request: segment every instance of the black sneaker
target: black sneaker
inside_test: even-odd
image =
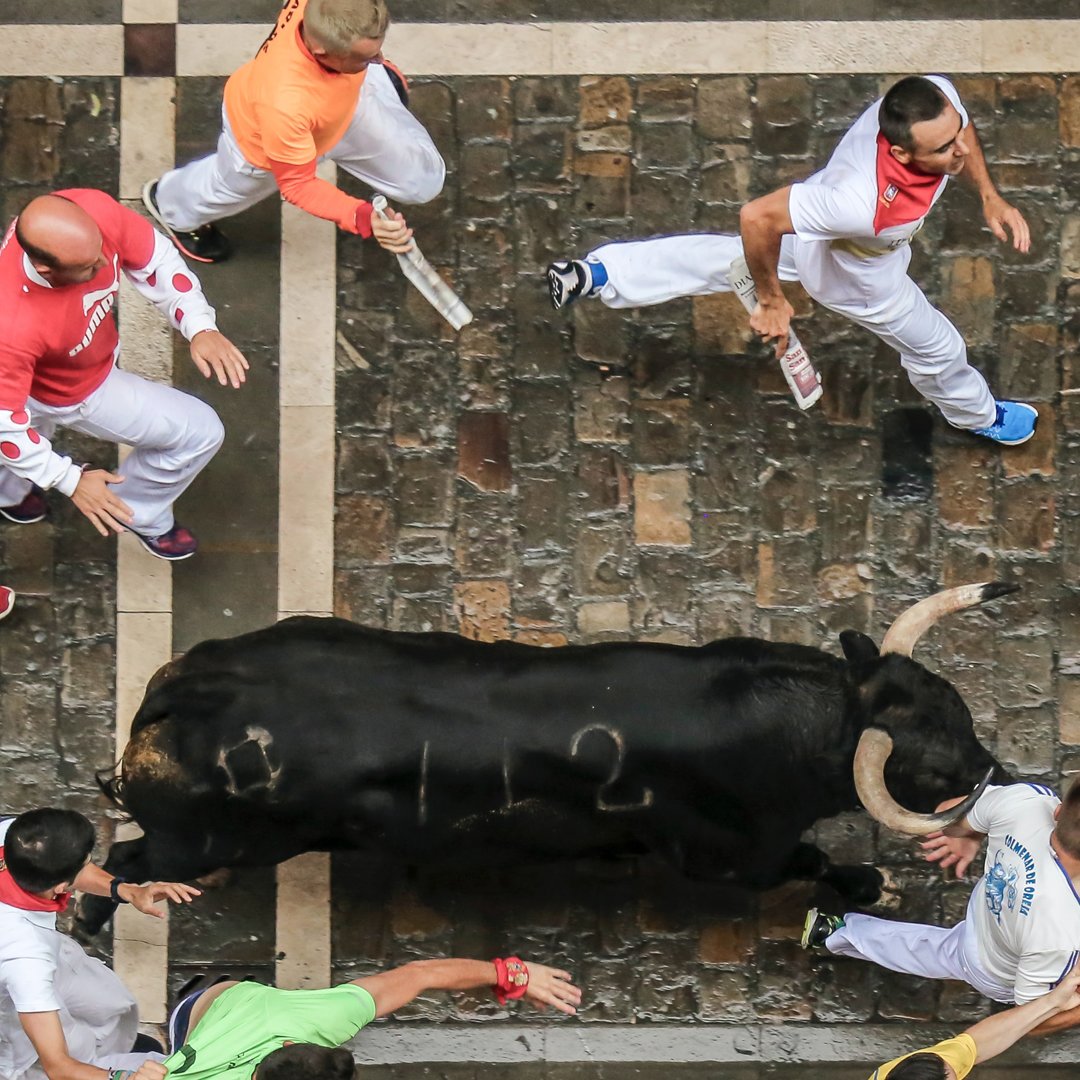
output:
[[[556,311],[572,304],[583,295],[587,295],[593,288],[592,274],[588,263],[582,260],[562,259],[550,263],[546,273],[552,305]]]
[[[842,916],[823,914],[816,908],[812,908],[807,912],[800,943],[803,949],[822,947],[830,936],[845,925]]]
[[[147,211],[160,228],[166,233],[180,252],[193,261],[210,264],[224,261],[232,254],[232,247],[227,237],[212,222],[190,231],[177,230],[170,226],[159,210],[156,201],[157,180],[150,180],[144,186],[142,192],[142,201]]]

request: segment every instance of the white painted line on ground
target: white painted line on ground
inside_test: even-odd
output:
[[[116,747],[119,756],[128,740],[131,722],[149,677],[172,656],[172,568],[169,563],[150,557],[130,534],[119,538],[117,565]],[[174,163],[175,79],[127,78],[121,84],[120,147],[120,195],[135,209],[142,181]],[[168,921],[154,919],[122,906],[114,918],[114,968],[135,996],[143,1023],[163,1023],[167,1016]],[[173,364],[172,332],[163,317],[121,278],[120,337],[124,368],[157,381],[171,382]],[[135,826],[122,826],[117,836],[139,835]]]
[[[330,615],[333,608],[333,553],[335,426],[334,384],[336,311],[336,227],[283,202],[280,280],[279,401],[279,507],[278,618],[299,612]],[[331,967],[330,857],[324,853],[309,853],[277,866],[276,983],[281,988],[319,988],[329,986]],[[330,162],[319,165],[318,176],[333,183],[337,172]]]
[[[122,9],[122,20],[125,24],[174,23],[178,20],[178,0],[123,0]]]
[[[33,77],[102,76],[123,75],[123,26],[4,24],[0,23],[0,77],[26,76]]]
[[[1063,72],[1075,70],[1080,47],[1080,20],[971,20],[671,22],[457,24],[453,23],[394,23],[387,37],[387,52],[408,74],[419,75],[702,74],[857,73],[941,70],[960,73]],[[185,76],[226,76],[252,56],[270,27],[262,24],[181,24],[178,28],[178,74]]]

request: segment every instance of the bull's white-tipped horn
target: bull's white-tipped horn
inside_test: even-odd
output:
[[[869,814],[881,824],[898,833],[915,836],[926,835],[943,829],[966,816],[983,792],[990,781],[994,771],[992,766],[975,790],[960,804],[944,812],[931,814],[909,811],[898,803],[888,791],[884,775],[885,766],[893,749],[893,739],[882,729],[868,728],[861,734],[854,760],[854,774],[856,789],[862,804]]]
[[[1018,590],[1019,585],[1003,582],[987,582],[961,586],[941,591],[918,602],[901,614],[889,628],[882,643],[881,654],[893,653],[910,657],[916,644],[923,634],[945,615],[970,608]]]

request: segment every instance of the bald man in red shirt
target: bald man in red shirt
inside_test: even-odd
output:
[[[10,226],[0,245],[0,494],[0,515],[20,524],[42,520],[46,512],[43,492],[54,487],[69,497],[102,535],[131,530],[149,553],[169,561],[189,558],[197,549],[196,537],[174,521],[172,505],[222,444],[224,431],[214,409],[190,395],[122,370],[116,363],[121,349],[113,312],[122,273],[190,341],[192,359],[203,375],[237,388],[245,381],[246,359],[216,328],[215,316],[196,278],[167,239],[147,221],[99,190],[71,189],[34,199]],[[116,472],[77,464],[54,449],[49,440],[59,426],[134,448]]]

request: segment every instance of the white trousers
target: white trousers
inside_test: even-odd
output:
[[[139,1028],[136,1002],[115,973],[98,960],[89,957],[77,943],[65,935],[57,935],[61,938],[54,988],[61,1005],[60,1018],[69,1053],[74,1059],[103,1068],[136,1068],[147,1059],[162,1060],[162,1054],[130,1053]],[[0,1013],[0,1075],[7,1080],[46,1080],[35,1049],[24,1032],[10,999],[4,993]]]
[[[817,302],[864,327],[900,353],[901,362],[916,390],[938,407],[950,425],[973,430],[991,425],[996,419],[995,401],[982,375],[968,364],[965,342],[951,322],[931,304],[907,273],[882,273],[878,266],[860,278],[824,243],[802,243],[789,234],[783,237],[778,271],[782,280],[800,282]],[[605,305],[616,308],[646,306],[681,297],[731,291],[728,276],[732,260],[743,251],[740,237],[734,235],[691,234],[604,245],[590,254],[608,270],[608,281],[599,294]],[[904,260],[904,270],[911,255],[908,248],[880,258]]]
[[[393,201],[409,204],[426,203],[441,193],[445,177],[445,164],[426,129],[401,102],[382,64],[369,65],[354,115],[342,138],[319,160],[330,160]],[[236,141],[223,108],[223,128],[215,153],[163,174],[157,185],[156,200],[163,217],[173,228],[187,231],[246,209],[278,190],[272,173],[248,163]]]
[[[967,919],[950,928],[914,923],[897,922],[859,914],[844,915],[845,925],[827,939],[826,946],[832,954],[868,960],[893,971],[934,979],[954,979],[966,982],[983,995],[996,1001],[1011,1004],[1014,1000],[1014,988],[1004,985],[984,970],[981,963],[973,924]]]
[[[30,398],[27,407],[40,434],[51,440],[57,427],[68,428],[114,443],[129,444],[133,449],[116,471],[126,479],[113,489],[133,511],[132,530],[148,536],[158,536],[174,527],[173,504],[222,445],[224,429],[214,409],[191,395],[114,367],[101,386],[80,404],[54,407]],[[30,490],[31,482],[0,466],[0,506],[18,505]]]

